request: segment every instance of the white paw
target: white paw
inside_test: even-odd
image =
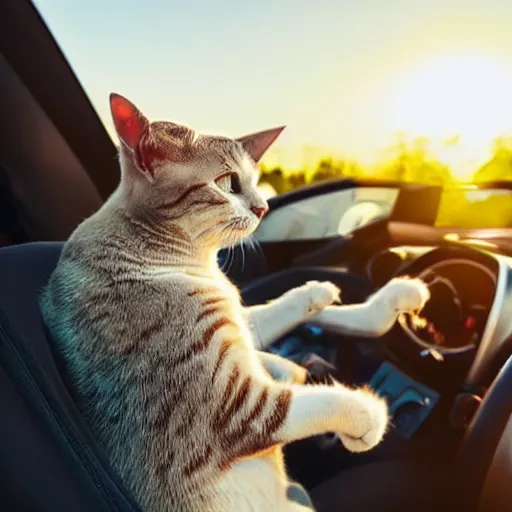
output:
[[[308,299],[307,309],[308,313],[316,313],[333,304],[341,302],[341,291],[337,286],[330,282],[309,281],[300,288],[307,290],[309,301]]]
[[[386,401],[375,394],[367,388],[361,388],[350,392],[352,393],[346,399],[352,402],[350,408],[344,420],[344,432],[338,432],[338,436],[345,447],[352,452],[363,452],[371,449],[378,445],[386,432],[389,420],[388,409]]]
[[[430,292],[426,284],[419,279],[413,279],[405,277],[391,279],[379,292],[387,299],[394,310],[401,313],[419,313],[424,307],[430,298]]]

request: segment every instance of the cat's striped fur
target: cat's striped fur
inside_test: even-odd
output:
[[[328,431],[337,432],[347,447],[355,452],[369,449],[380,441],[388,423],[385,403],[367,391],[335,386],[304,386],[305,370],[294,364],[256,350],[250,309],[242,308],[238,292],[215,264],[218,248],[236,243],[255,229],[267,205],[256,189],[257,174],[254,164],[281,130],[268,131],[236,141],[220,137],[200,136],[186,128],[169,123],[151,123],[130,103],[120,96],[111,96],[113,116],[121,141],[120,155],[122,174],[120,186],[102,208],[78,227],[68,241],[42,298],[42,311],[47,324],[61,350],[80,399],[79,406],[112,463],[145,511],[164,512],[299,511],[307,508],[286,499],[287,480],[281,450],[282,444]],[[276,300],[296,323],[337,300],[338,290],[329,283],[312,282]]]

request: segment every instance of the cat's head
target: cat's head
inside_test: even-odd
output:
[[[122,173],[121,187],[126,207],[132,215],[143,217],[159,224],[160,230],[167,225],[177,225],[188,234],[194,243],[217,248],[235,244],[254,231],[268,209],[267,202],[257,188],[259,173],[256,164],[264,153],[279,135],[284,127],[275,128],[245,136],[237,139],[199,134],[185,126],[163,121],[151,122],[128,99],[116,94],[110,94],[110,104],[115,127],[120,140],[120,157]]]

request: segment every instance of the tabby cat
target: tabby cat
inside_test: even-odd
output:
[[[282,458],[282,444],[329,431],[337,433],[346,447],[353,452],[368,450],[381,441],[388,424],[386,403],[366,389],[349,389],[341,385],[305,385],[306,369],[261,350],[277,335],[339,300],[339,291],[332,283],[309,282],[266,305],[243,309],[238,292],[217,266],[217,253],[220,247],[233,246],[256,229],[268,206],[258,191],[256,163],[280,133],[280,127],[237,139],[201,135],[184,126],[168,122],[150,122],[131,102],[113,93],[110,100],[113,119],[120,141],[121,184],[100,210],[82,223],[70,237],[40,301],[44,319],[61,352],[80,400],[78,405],[121,478],[146,512],[183,512],[304,511],[309,509],[287,498],[288,481]],[[419,309],[428,298],[422,284],[411,280],[382,294],[380,306],[387,322],[396,318],[399,297],[402,309]]]

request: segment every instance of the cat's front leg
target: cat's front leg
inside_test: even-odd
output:
[[[352,452],[363,452],[371,449],[380,443],[388,427],[388,411],[386,402],[367,388],[350,389],[334,381],[332,386],[321,385],[309,386],[293,385],[286,420],[275,436],[279,442],[287,443],[329,432],[333,432],[337,434],[346,448]]]
[[[290,290],[278,298],[266,304],[249,307],[244,309],[244,314],[253,334],[256,347],[263,349],[277,339],[327,307],[340,301],[340,291],[337,286],[329,282],[310,281],[301,286]]]
[[[265,369],[273,379],[279,382],[294,383],[304,384],[305,383],[324,383],[329,381],[332,374],[336,374],[336,367],[315,354],[310,354],[302,364],[302,366],[294,362],[273,353],[257,351],[260,361]]]
[[[332,331],[345,335],[352,335],[368,337],[380,337],[390,330],[401,313],[416,314],[423,309],[430,298],[430,292],[426,284],[420,279],[400,278],[394,278],[362,304],[328,307],[317,314],[311,319],[317,324]]]
[[[295,363],[280,356],[266,352],[257,351],[257,354],[263,366],[273,379],[279,382],[294,383],[305,383],[308,375],[307,369]]]
[[[253,455],[257,452],[264,452],[277,444],[285,444],[331,432],[335,433],[350,452],[361,452],[373,449],[382,439],[388,427],[388,411],[386,402],[367,388],[350,389],[333,380],[331,385],[311,385],[287,384],[252,379],[250,388],[254,393],[253,403],[244,410],[240,410],[230,417],[232,424],[244,426],[223,432],[223,445],[231,447],[232,457],[239,458],[244,454]]]
[[[369,450],[382,440],[388,424],[387,403],[368,389],[350,389],[333,380],[330,385],[306,385],[277,382],[263,372],[254,371],[243,344],[232,347],[232,361],[227,360],[223,366],[225,370],[217,375],[226,380],[219,389],[221,398],[217,412],[212,420],[213,433],[219,437],[219,444],[224,447],[218,462],[219,467],[229,467],[234,461],[258,455],[264,455],[278,445],[285,444],[331,432],[336,434],[349,451],[358,452]]]

